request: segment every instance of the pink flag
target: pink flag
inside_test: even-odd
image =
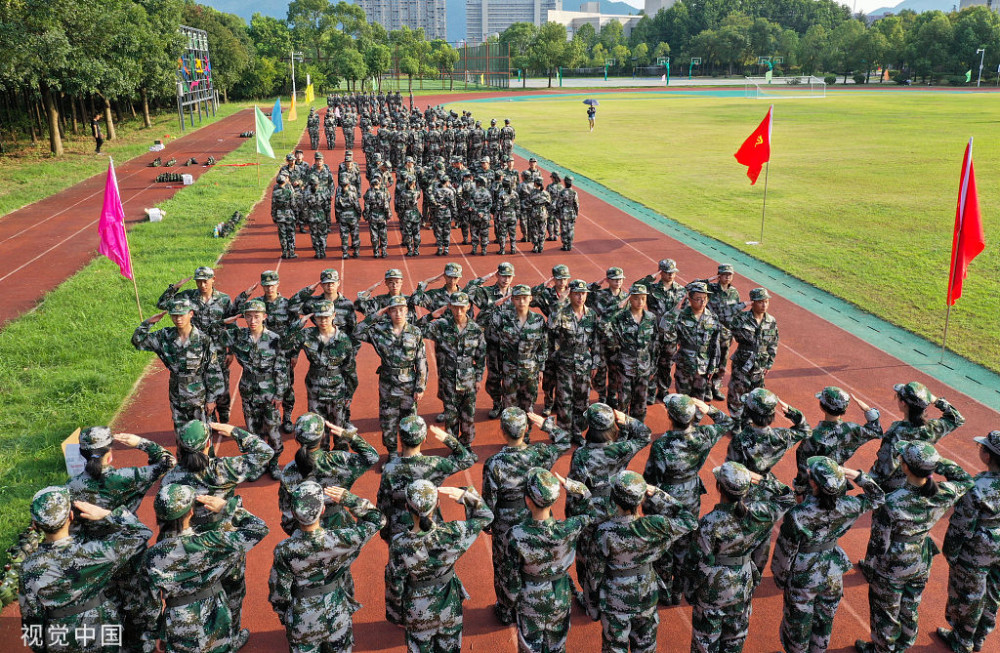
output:
[[[124,212],[119,193],[113,162],[109,158],[109,168],[106,183],[103,206],[99,222],[99,233],[100,237],[99,252],[118,265],[122,275],[130,279],[134,279],[128,243],[125,231],[124,218]]]

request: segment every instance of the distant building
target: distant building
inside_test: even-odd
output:
[[[660,9],[667,9],[675,4],[676,0],[645,0],[644,13],[652,19]]]
[[[996,0],[961,0],[959,6],[959,11],[968,7],[981,6],[986,6],[996,12],[1000,12],[1000,1]]]
[[[572,40],[577,31],[585,24],[591,24],[598,34],[604,25],[612,21],[616,21],[622,24],[625,38],[630,37],[632,30],[639,21],[641,16],[614,15],[580,11],[562,11],[550,10],[547,14],[547,21],[560,23],[566,26],[568,39]]]
[[[587,13],[600,13],[600,4],[599,0],[597,1],[583,2],[580,4],[579,11]]]
[[[515,22],[528,22],[540,27],[546,20],[547,11],[562,10],[562,0],[466,0],[466,38],[470,44],[485,42],[489,36],[501,33]]]
[[[414,30],[422,27],[428,40],[447,38],[446,20],[446,0],[356,0],[357,5],[364,9],[368,23],[379,23],[387,30],[396,30],[406,26]]]

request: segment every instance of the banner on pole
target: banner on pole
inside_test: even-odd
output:
[[[118,265],[122,276],[132,280],[134,276],[124,223],[125,217],[112,160],[109,159],[109,165],[106,182],[103,205],[99,221],[99,234],[100,238],[99,253]]]

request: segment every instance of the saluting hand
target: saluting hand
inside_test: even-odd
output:
[[[247,295],[248,296],[259,286],[259,282],[255,282],[245,290],[243,294]]]
[[[155,324],[159,322],[167,313],[167,311],[162,311],[148,318],[147,322],[150,324]]]
[[[222,498],[209,495],[198,495],[195,500],[206,507],[206,509],[214,513],[219,513],[225,508],[227,501]]]
[[[142,440],[139,436],[129,433],[122,433],[113,435],[113,440],[127,447],[135,448],[140,444]]]
[[[178,289],[192,279],[192,278],[193,277],[189,276],[179,281],[173,285],[173,288]]]
[[[230,317],[223,320],[223,324],[232,324],[236,322],[239,318],[241,316],[237,315],[235,315]]]
[[[345,488],[337,486],[323,488],[324,495],[330,498],[333,502],[338,504],[342,502],[347,491]]]
[[[866,412],[870,410],[870,406],[857,397],[855,394],[851,393],[850,395],[851,397],[859,407],[862,411]]]
[[[544,423],[545,418],[533,412],[528,412],[526,414],[530,422],[537,427],[541,428]]]
[[[223,435],[228,437],[232,437],[232,434],[235,427],[230,424],[226,424],[215,422],[211,422],[210,427],[215,431]]]
[[[613,409],[617,423],[624,425],[629,420],[629,416],[621,411],[616,409]]]
[[[111,511],[91,503],[83,501],[74,501],[72,506],[77,510],[80,517],[89,521],[98,521],[103,519],[109,515]]]
[[[439,487],[438,490],[439,494],[443,495],[457,502],[459,502],[466,492],[466,490],[462,488],[452,487]]]

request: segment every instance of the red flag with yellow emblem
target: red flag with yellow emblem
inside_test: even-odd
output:
[[[755,184],[764,164],[768,162],[770,157],[770,146],[773,104],[764,119],[753,133],[746,140],[735,154],[735,158],[740,164],[748,166],[747,175],[751,181],[751,185]]]

